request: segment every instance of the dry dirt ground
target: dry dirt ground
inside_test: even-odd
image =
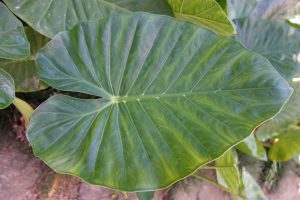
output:
[[[125,199],[132,200],[137,199],[135,194],[126,194],[95,186],[90,185],[79,180],[78,178],[66,175],[60,175],[54,172],[50,169],[38,159],[33,156],[30,147],[23,142],[17,141],[15,134],[1,129],[0,138],[0,200],[108,200],[112,199],[121,200]],[[166,200],[170,199],[179,200],[231,200],[230,196],[225,192],[215,187],[201,181],[190,178],[174,185],[171,189],[160,191],[155,194],[155,200]],[[300,200],[300,177],[292,168],[285,171],[283,176],[276,191],[271,193],[266,193],[270,200]],[[212,178],[216,177],[214,172],[205,170],[204,173]]]

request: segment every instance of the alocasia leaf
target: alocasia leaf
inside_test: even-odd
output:
[[[2,69],[0,69],[0,109],[3,109],[9,106],[13,101],[15,97],[14,84],[14,82],[11,76],[6,72]]]
[[[231,150],[215,161],[217,168],[216,170],[218,183],[229,189],[235,197],[237,197],[239,193],[240,182],[240,178],[239,171],[237,164],[237,156],[235,151]]]
[[[234,145],[248,136],[256,126],[276,114],[290,95],[292,91],[286,82],[266,59],[249,51],[236,41],[225,38],[187,22],[173,20],[169,17],[140,13],[131,15],[117,15],[97,22],[81,23],[72,30],[58,34],[37,56],[40,78],[53,87],[62,90],[79,92],[97,96],[102,99],[79,99],[62,95],[53,96],[39,107],[33,114],[27,135],[36,155],[58,172],[77,175],[88,182],[126,191],[138,191],[153,190],[165,187],[192,173],[201,166],[217,158]]]
[[[23,59],[17,60],[0,59],[0,67],[9,73],[13,77],[15,84],[15,88],[16,92],[30,92],[39,90],[43,89],[47,86],[39,80],[37,76],[37,71],[35,63],[35,58],[36,54],[49,40],[49,39],[39,34],[30,28],[25,26],[25,31],[30,44],[31,55],[28,57]]]
[[[287,130],[276,138],[275,142],[270,148],[268,155],[271,160],[279,161],[280,162],[289,160],[300,153],[300,127],[298,126],[294,126]]]
[[[13,59],[20,59],[29,56],[30,52],[30,46],[26,38],[23,27],[22,23],[14,16],[4,4],[0,2],[0,58]]]
[[[242,19],[235,20],[237,27],[237,34],[236,38],[240,41],[247,47],[252,50],[262,55],[268,59],[282,76],[287,79],[290,80],[295,76],[300,73],[300,60],[298,59],[300,52],[300,31],[286,24],[270,20],[265,20],[253,18],[244,18]]]
[[[226,14],[215,0],[196,0],[192,1],[178,0],[167,0],[172,8],[176,18],[189,20],[204,27],[208,28],[223,35],[234,35],[235,31],[230,21],[227,17]]]
[[[142,11],[163,14],[171,15],[172,11],[166,1],[156,0],[100,0],[37,0],[4,0],[8,7],[18,16],[36,30],[42,34],[51,38],[59,32],[71,29],[72,27],[80,22],[90,20],[97,20],[115,13],[115,14],[128,13],[131,11]]]

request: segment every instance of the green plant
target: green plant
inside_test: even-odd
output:
[[[26,27],[25,32],[22,25],[1,2],[0,35],[6,43],[0,42],[0,104],[3,109],[13,102],[29,122],[30,106],[20,99],[15,98],[13,79],[16,81],[16,92],[28,92],[40,90],[48,86],[64,91],[69,91],[91,95],[89,99],[80,99],[65,95],[55,95],[39,106],[30,117],[27,137],[36,155],[58,172],[76,175],[88,182],[119,190],[140,192],[164,188],[192,174],[196,177],[209,181],[236,196],[240,196],[246,199],[265,198],[260,191],[255,198],[251,192],[257,185],[246,169],[239,170],[237,164],[238,159],[232,147],[262,160],[267,160],[267,154],[262,142],[258,137],[251,133],[260,131],[271,122],[264,123],[282,110],[278,116],[289,106],[296,93],[292,97],[283,109],[282,108],[293,92],[288,83],[293,87],[292,80],[299,71],[299,61],[293,58],[300,50],[299,31],[286,24],[266,19],[248,17],[260,4],[254,0],[245,13],[230,13],[237,27],[237,35],[230,38],[221,35],[231,36],[235,32],[223,9],[227,5],[222,1],[209,0],[205,1],[195,0],[190,2],[182,0],[165,1],[153,0],[116,1],[110,0],[62,1],[5,0],[6,5],[19,17],[33,28]],[[200,167],[216,168],[219,183],[215,183],[195,171]],[[141,198],[151,198],[152,193],[140,194]],[[234,8],[237,2],[230,1],[228,8]],[[275,33],[265,41],[271,31]],[[215,166],[210,165],[214,160]],[[27,79],[34,80],[34,84]],[[26,73],[25,77],[19,75]]]

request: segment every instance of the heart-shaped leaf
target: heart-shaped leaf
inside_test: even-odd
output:
[[[224,35],[234,35],[235,31],[230,21],[227,17],[226,14],[215,0],[204,0],[206,1],[200,0],[189,1],[181,0],[167,0],[172,8],[176,18],[189,20],[195,23]]]
[[[294,77],[298,73],[300,73],[300,62],[299,58],[300,50],[300,31],[286,24],[270,20],[265,20],[253,18],[246,18],[235,20],[237,27],[237,39],[242,42],[245,46],[254,51],[262,55],[268,59],[283,77],[289,80]]]
[[[286,82],[266,59],[245,49],[240,43],[220,36],[187,22],[177,21],[167,17],[139,13],[131,15],[118,15],[96,22],[82,23],[70,31],[61,33],[52,40],[37,56],[40,78],[51,86],[61,90],[80,92],[97,96],[103,99],[81,99],[60,95],[52,97],[34,112],[27,134],[36,155],[58,172],[74,174],[91,183],[127,191],[153,190],[165,187],[192,173],[201,166],[217,158],[234,145],[248,136],[256,126],[276,114],[290,95],[291,90]]]
[[[15,84],[15,88],[16,92],[30,92],[40,90],[46,88],[46,84],[42,83],[37,76],[37,71],[35,62],[35,58],[37,51],[41,49],[49,40],[49,39],[39,34],[29,27],[25,27],[25,31],[28,39],[30,43],[31,56],[24,59],[16,60],[0,59],[0,67],[9,73],[13,77]]]
[[[128,13],[131,11],[141,11],[164,14],[171,15],[172,12],[166,1],[157,0],[101,0],[50,0],[4,0],[8,7],[19,17],[40,33],[51,38],[59,32],[71,29],[72,27],[80,22],[90,20],[98,20],[104,17],[107,17],[114,13]]]
[[[22,23],[14,16],[4,4],[0,2],[0,58],[13,59],[20,59],[29,56],[30,52],[30,46],[26,38],[23,27]]]
[[[13,101],[15,97],[14,84],[14,82],[11,76],[6,72],[2,69],[0,69],[0,109],[3,109],[9,106]]]

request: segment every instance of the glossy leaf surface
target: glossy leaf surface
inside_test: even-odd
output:
[[[236,153],[232,150],[231,150],[215,161],[216,166],[218,166],[216,170],[218,183],[231,190],[233,195],[236,197],[239,195],[240,180],[239,170],[237,164],[237,157]]]
[[[167,0],[172,8],[176,18],[189,20],[204,27],[212,30],[223,35],[234,35],[235,31],[230,21],[227,17],[225,13],[220,6],[215,0],[196,0],[192,1],[178,0]]]
[[[252,50],[262,55],[268,59],[282,76],[287,79],[290,80],[295,76],[300,73],[300,62],[299,58],[300,50],[300,31],[284,23],[280,23],[275,21],[269,20],[264,20],[252,18],[245,18],[243,19],[235,20],[237,27],[237,34],[236,38],[240,41],[247,47]]]
[[[16,18],[4,4],[0,2],[0,58],[13,59],[20,59],[29,56],[30,50],[30,46],[26,38],[23,27],[22,23]]]
[[[51,38],[59,32],[69,30],[81,21],[98,20],[113,14],[129,13],[131,11],[141,11],[164,14],[170,15],[172,12],[166,1],[157,0],[101,0],[41,0],[4,0],[8,7],[18,16],[36,30],[42,34]]]
[[[61,90],[80,92],[104,98],[84,100],[61,95],[52,97],[34,112],[27,134],[36,155],[57,171],[77,175],[89,182],[126,191],[137,191],[152,190],[165,187],[192,173],[201,166],[217,158],[234,145],[248,136],[256,126],[276,114],[290,95],[291,91],[287,83],[276,71],[266,59],[245,49],[240,43],[220,36],[187,22],[179,22],[168,17],[139,13],[140,14],[114,16],[98,22],[83,23],[68,32],[64,32],[55,37],[37,56],[40,78],[53,87]]]
[[[35,58],[36,54],[49,40],[49,39],[39,34],[30,28],[26,26],[25,31],[28,39],[30,43],[31,56],[24,59],[16,60],[0,59],[0,67],[9,73],[13,77],[15,84],[15,88],[16,92],[31,92],[39,90],[46,88],[46,84],[42,83],[37,76],[37,71],[35,62]]]
[[[2,69],[0,69],[0,109],[3,109],[7,107],[11,104],[15,97],[14,84],[12,77],[6,72]]]

